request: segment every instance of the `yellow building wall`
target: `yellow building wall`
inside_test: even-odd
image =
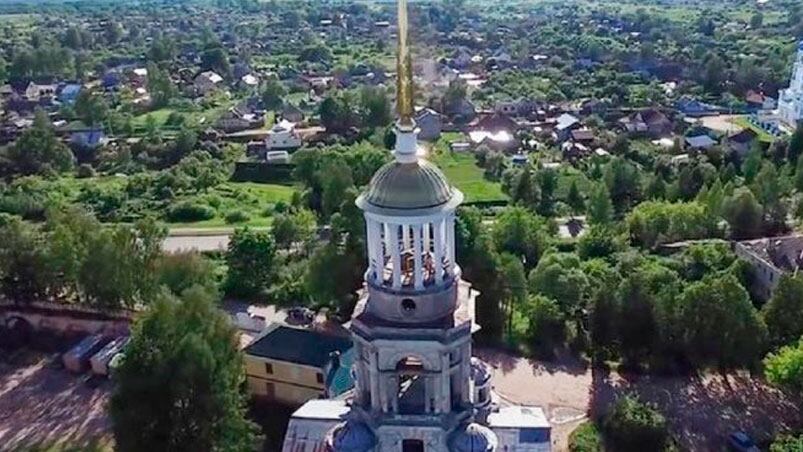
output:
[[[259,397],[270,397],[267,384],[272,383],[274,390],[272,399],[289,404],[302,404],[309,400],[318,398],[324,395],[325,385],[317,382],[317,375],[322,374],[322,370],[307,366],[246,355],[244,359],[245,363],[248,387],[251,395]],[[273,372],[269,374],[266,370],[265,363],[271,363]]]

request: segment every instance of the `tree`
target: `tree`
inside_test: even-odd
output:
[[[14,217],[2,217],[3,223],[0,227],[0,289],[5,298],[18,303],[24,303],[46,300],[54,291],[54,284],[59,282],[57,269],[52,265],[46,249],[45,239],[33,227]]]
[[[721,370],[744,366],[752,366],[764,352],[767,334],[766,327],[753,306],[747,293],[735,276],[728,274],[712,275],[687,286],[678,299],[678,314],[679,336],[685,348],[685,354],[691,361],[700,366],[714,366]]]
[[[304,209],[288,214],[279,214],[274,216],[271,230],[275,241],[277,245],[288,250],[294,243],[301,243],[303,251],[310,248],[315,237],[316,227],[316,219],[314,215],[311,211]]]
[[[565,316],[557,302],[552,299],[542,295],[531,295],[526,301],[524,308],[525,314],[528,320],[527,336],[532,346],[545,355],[551,355],[553,348],[563,343],[566,336],[566,325]]]
[[[572,210],[572,213],[576,215],[582,213],[585,209],[585,201],[577,185],[576,179],[573,179],[568,192],[566,201]]]
[[[264,108],[268,110],[277,110],[282,107],[284,102],[283,99],[286,94],[286,91],[282,84],[278,80],[270,79],[263,85],[261,96]]]
[[[96,93],[88,89],[82,89],[77,97],[74,106],[74,110],[77,116],[88,126],[95,126],[103,122],[107,119],[109,112],[109,108],[104,98]]]
[[[733,195],[725,200],[724,209],[724,216],[731,228],[731,235],[736,239],[744,239],[756,237],[760,235],[763,222],[763,208],[749,189],[743,187],[734,191]]]
[[[588,285],[588,280],[580,268],[580,260],[576,255],[567,253],[550,253],[541,258],[536,267],[529,273],[528,280],[530,292],[540,294],[556,301],[565,315],[573,316],[576,310],[583,307],[583,296]]]
[[[98,307],[117,309],[122,307],[131,308],[145,304],[152,300],[158,284],[154,270],[162,253],[162,243],[166,233],[166,229],[152,221],[145,220],[136,224],[134,228],[123,226],[112,228],[101,228],[92,237],[88,246],[91,252],[87,253],[81,264],[78,279],[85,298],[90,303]]]
[[[613,205],[607,188],[603,184],[599,184],[592,190],[588,205],[588,220],[591,225],[605,225],[610,224],[613,219]]]
[[[69,149],[56,136],[52,126],[45,112],[37,110],[33,125],[23,133],[19,139],[12,145],[5,149],[3,166],[6,174],[16,173],[25,175],[69,171],[73,165],[73,156]]]
[[[764,369],[767,379],[773,384],[798,394],[803,393],[803,338],[795,344],[783,347],[776,352],[768,354],[764,361]]]
[[[364,86],[360,92],[360,108],[363,126],[373,128],[386,126],[391,123],[392,118],[390,102],[385,89],[381,87]]]
[[[611,411],[603,421],[603,430],[606,442],[614,450],[622,452],[657,451],[664,450],[669,439],[668,429],[666,419],[653,406],[643,403],[635,395],[626,395],[616,401]]]
[[[787,191],[786,180],[779,175],[774,164],[766,161],[755,178],[751,188],[756,197],[758,202],[763,206],[763,217],[765,225],[765,231],[770,232],[786,230],[787,209],[783,198]]]
[[[803,155],[803,124],[797,127],[794,133],[789,142],[788,151],[788,161],[795,161]]]
[[[522,170],[514,169],[506,171],[503,175],[503,188],[515,203],[529,209],[535,209],[540,199],[540,190],[533,175],[531,167],[527,164]]]
[[[228,271],[225,285],[227,293],[237,296],[252,298],[262,294],[270,285],[274,270],[273,266],[275,257],[275,243],[272,236],[268,232],[252,230],[246,227],[236,229],[230,240],[226,257]]]
[[[498,217],[493,232],[493,238],[497,249],[502,252],[507,252],[516,256],[523,260],[526,268],[531,268],[536,265],[548,242],[548,238],[545,232],[542,220],[532,213],[521,207],[511,207],[502,212]]]
[[[803,275],[795,275],[783,274],[769,301],[762,307],[762,314],[767,326],[772,345],[776,347],[787,345],[797,341],[803,334]]]
[[[8,65],[5,59],[1,57],[0,58],[0,83],[5,83],[7,80],[9,75],[8,72]]]
[[[151,97],[151,103],[154,108],[160,108],[166,106],[177,94],[177,89],[167,74],[163,71],[154,63],[148,63],[147,85],[149,93]]]
[[[621,237],[612,229],[606,226],[592,225],[579,239],[577,245],[577,252],[580,258],[584,260],[599,258],[606,258],[625,248],[626,240]]]
[[[794,436],[790,435],[778,435],[770,446],[770,452],[798,452],[803,450],[803,435]]]
[[[626,210],[641,199],[641,189],[640,172],[634,165],[624,158],[615,158],[604,168],[604,179],[610,195],[610,199],[618,213]]]
[[[322,101],[319,108],[319,113],[321,118],[321,122],[327,130],[332,133],[339,133],[348,129],[352,123],[352,114],[351,109],[344,97],[335,97],[329,96]]]
[[[558,182],[558,174],[554,169],[546,168],[539,171],[536,175],[540,191],[540,202],[537,210],[539,214],[548,217],[552,215],[554,207],[554,193],[557,188]]]
[[[756,12],[751,16],[750,21],[750,27],[754,29],[760,28],[762,27],[764,18],[762,13],[760,12]]]
[[[155,271],[158,285],[168,289],[175,295],[179,296],[194,287],[202,287],[206,293],[214,294],[217,290],[217,281],[214,265],[202,255],[193,251],[167,254],[160,256],[156,263]]]
[[[218,309],[210,295],[197,287],[189,290],[180,298],[164,293],[160,294],[147,312],[135,325],[121,365],[115,373],[116,384],[111,401],[110,410],[117,451],[128,452],[148,450],[194,451],[198,450],[240,452],[252,451],[257,441],[257,427],[246,419],[245,397],[241,390],[244,380],[242,356],[238,350],[236,332],[228,317]]]
[[[229,62],[229,58],[227,53],[223,48],[218,46],[219,47],[210,48],[201,53],[201,69],[214,71],[225,77],[229,77],[231,70],[231,66]]]
[[[512,339],[512,321],[514,312],[521,309],[527,297],[527,293],[526,274],[523,265],[519,257],[505,253],[500,256],[500,272],[507,276],[503,282],[505,295],[502,301],[506,303],[507,317],[507,330],[508,338]]]

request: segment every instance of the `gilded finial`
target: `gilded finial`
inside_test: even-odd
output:
[[[407,0],[398,0],[398,43],[397,66],[397,111],[399,118],[399,125],[404,126],[413,126],[413,117],[414,113],[413,98],[413,84],[411,52],[408,43],[408,23]]]

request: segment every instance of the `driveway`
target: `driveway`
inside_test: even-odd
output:
[[[40,444],[63,443],[73,446],[84,446],[97,441],[105,442],[110,440],[111,425],[105,410],[109,395],[109,382],[93,389],[81,381],[83,377],[49,365],[50,359],[45,356],[33,353],[26,356],[25,362],[10,364],[0,362],[0,451],[9,451]]]
[[[723,445],[723,437],[733,430],[742,429],[754,435],[758,440],[769,439],[779,431],[792,429],[801,424],[800,402],[767,384],[763,379],[743,373],[731,374],[726,378],[720,375],[659,377],[645,376],[631,376],[591,369],[576,361],[549,363],[533,361],[490,349],[478,349],[474,353],[494,367],[493,385],[496,392],[507,401],[525,405],[536,405],[544,408],[553,426],[553,448],[557,451],[568,450],[568,437],[572,430],[588,416],[602,416],[616,398],[630,392],[638,394],[641,399],[655,404],[665,416],[682,450],[720,450]]]

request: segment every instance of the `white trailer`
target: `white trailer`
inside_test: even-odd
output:
[[[86,337],[62,356],[64,367],[73,372],[78,373],[83,372],[89,364],[90,358],[108,342],[107,338],[101,335],[91,335]]]
[[[110,371],[109,364],[115,356],[121,352],[129,340],[129,336],[122,336],[111,341],[91,357],[90,361],[91,369],[94,374],[104,376],[108,376]]]

